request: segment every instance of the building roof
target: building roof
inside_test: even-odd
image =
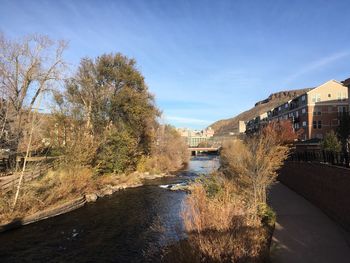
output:
[[[343,85],[350,87],[350,78],[347,79],[343,81],[342,82]]]

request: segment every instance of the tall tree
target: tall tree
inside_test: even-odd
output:
[[[18,40],[7,39],[4,34],[0,33],[0,86],[3,99],[7,101],[7,120],[12,119],[14,124],[15,136],[14,146],[17,147],[22,134],[23,120],[29,121],[29,118],[23,118],[23,114],[30,113],[39,95],[51,89],[55,82],[62,79],[62,73],[65,67],[65,63],[62,57],[64,51],[67,45],[65,41],[52,41],[49,37],[41,35],[30,35]]]
[[[125,138],[133,142],[129,147],[137,147],[132,152],[140,156],[143,154],[149,154],[155,135],[156,118],[159,116],[159,112],[155,105],[153,96],[150,93],[142,75],[136,67],[136,61],[128,58],[119,53],[115,54],[105,54],[95,59],[83,58],[75,76],[70,79],[66,82],[66,99],[72,106],[76,115],[83,123],[86,135],[91,137],[95,141],[101,141],[105,140],[106,144],[101,143],[101,145],[98,149],[100,163],[106,163],[100,159],[107,155],[104,146],[116,147],[112,144],[122,141],[116,133],[121,132]],[[114,139],[106,138],[111,135]]]

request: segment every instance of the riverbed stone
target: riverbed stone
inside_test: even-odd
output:
[[[112,195],[113,194],[113,190],[110,188],[105,189],[103,190],[103,194],[104,196],[108,195]]]
[[[95,202],[97,199],[98,198],[97,194],[93,193],[89,194],[86,194],[85,197],[86,201],[89,202]]]
[[[111,188],[113,192],[114,192],[118,191],[122,188],[118,185],[114,186],[111,187]]]

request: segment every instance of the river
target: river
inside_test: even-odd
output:
[[[177,176],[146,181],[144,186],[137,188],[123,190],[115,193],[111,196],[99,199],[94,203],[90,203],[75,211],[0,234],[0,262],[144,262],[150,262],[159,261],[159,248],[178,238],[183,234],[180,213],[186,193],[182,191],[173,191],[163,188],[165,185],[183,183],[193,180],[200,174],[207,173],[218,167],[218,156],[198,156],[192,158],[185,170],[178,172]]]

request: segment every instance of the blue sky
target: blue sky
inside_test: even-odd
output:
[[[348,1],[278,0],[235,1],[223,0],[212,1],[168,0],[72,1],[30,1],[0,0],[0,28],[8,37],[15,38],[31,33],[47,34],[53,39],[65,39],[69,41],[69,47],[64,56],[75,68],[83,56],[95,57],[103,53],[120,52],[136,59],[150,89],[156,97],[157,104],[163,111],[163,120],[179,127],[203,128],[219,119],[231,117],[253,106],[255,102],[265,98],[271,93],[282,90],[315,86],[330,79],[342,80],[350,76],[350,26]]]

